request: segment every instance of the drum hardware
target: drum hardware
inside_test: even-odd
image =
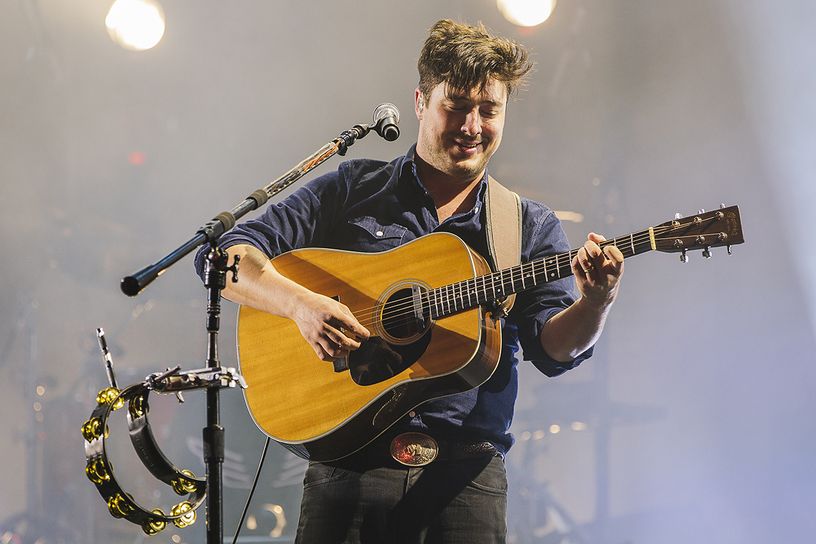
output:
[[[206,481],[197,477],[191,470],[177,468],[159,449],[147,418],[149,411],[148,397],[151,391],[164,394],[173,393],[180,397],[181,391],[199,389],[247,387],[243,378],[234,368],[205,368],[182,372],[179,366],[148,375],[143,382],[134,384],[120,390],[116,385],[110,354],[107,350],[103,330],[96,330],[105,363],[109,385],[98,392],[96,399],[97,405],[81,429],[85,444],[86,464],[85,471],[88,478],[96,487],[113,517],[125,519],[140,526],[148,536],[162,531],[169,522],[182,529],[196,522],[196,510],[204,502],[206,495]],[[173,489],[176,494],[187,497],[165,511],[159,508],[148,509],[137,503],[132,496],[123,489],[115,477],[106,449],[106,440],[109,436],[108,419],[113,412],[124,407],[127,402],[128,428],[132,444],[141,461],[152,475]]]

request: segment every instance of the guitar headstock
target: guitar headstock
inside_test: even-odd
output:
[[[674,219],[653,227],[655,246],[657,251],[682,253],[681,260],[686,262],[686,252],[690,250],[703,249],[703,257],[711,257],[710,248],[726,246],[730,255],[730,246],[740,244],[744,242],[738,206],[731,206],[708,212],[702,211],[696,215]]]

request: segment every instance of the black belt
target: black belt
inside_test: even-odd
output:
[[[416,432],[405,432],[395,436],[391,435],[377,439],[362,450],[344,459],[329,464],[341,466],[352,466],[360,468],[364,467],[368,468],[376,466],[409,467],[419,467],[428,465],[433,462],[456,461],[498,455],[499,451],[490,441],[465,441],[443,440],[435,438],[428,434]]]

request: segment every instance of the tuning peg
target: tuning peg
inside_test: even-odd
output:
[[[699,214],[703,214],[705,213],[705,209],[700,209],[698,212]]]
[[[687,263],[688,261],[687,249],[686,251],[685,247],[682,251],[680,258],[681,262],[683,263]]]
[[[674,218],[677,219],[681,219],[682,217],[681,213],[680,212],[676,212]]]
[[[732,255],[731,245],[729,243],[727,246],[727,253],[729,256]]]
[[[724,203],[720,203],[719,207],[720,209],[724,209],[726,207]]]
[[[702,253],[703,257],[707,259],[711,258],[712,254],[709,246],[705,246],[705,247]]]

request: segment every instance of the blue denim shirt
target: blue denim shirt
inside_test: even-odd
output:
[[[413,146],[407,154],[388,163],[374,160],[353,160],[341,163],[338,170],[318,177],[279,203],[268,206],[259,218],[240,224],[221,238],[222,249],[241,243],[252,245],[271,257],[296,248],[311,246],[370,252],[387,250],[432,232],[449,232],[458,236],[490,262],[483,225],[485,220],[483,201],[486,188],[486,177],[482,180],[474,208],[439,223],[434,202],[418,178]],[[551,359],[540,345],[539,334],[545,322],[575,301],[574,279],[569,277],[543,284],[519,294],[510,315],[503,321],[503,343],[500,363],[492,378],[476,389],[426,402],[397,425],[407,430],[426,431],[446,439],[467,440],[491,440],[504,455],[514,441],[509,429],[518,388],[517,352],[520,344],[525,358],[548,376],[556,376],[576,366],[591,355],[591,348],[573,361],[562,363]],[[567,239],[555,214],[543,204],[522,198],[522,262],[570,250]],[[196,255],[195,263],[198,273],[203,273],[204,250]]]

